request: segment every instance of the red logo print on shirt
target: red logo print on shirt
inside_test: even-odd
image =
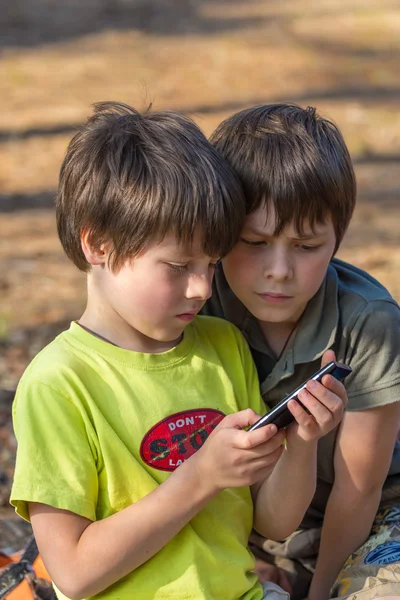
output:
[[[222,412],[214,409],[195,409],[177,413],[164,419],[151,428],[143,438],[140,449],[140,455],[145,463],[156,469],[166,471],[173,471],[181,464],[200,449],[212,431],[225,416]]]

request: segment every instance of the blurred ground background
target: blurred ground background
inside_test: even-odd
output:
[[[0,504],[6,505],[16,446],[10,428],[10,408],[12,393],[27,363],[41,348],[83,310],[85,278],[64,258],[56,236],[53,203],[61,159],[74,130],[90,113],[90,104],[102,100],[120,100],[141,108],[152,102],[155,109],[173,108],[192,116],[207,134],[228,114],[254,104],[279,101],[294,101],[304,106],[312,105],[340,125],[355,163],[359,189],[357,210],[339,256],[373,273],[400,301],[400,246],[399,242],[400,192],[400,6],[398,0],[279,0],[63,0],[0,0],[0,453]]]

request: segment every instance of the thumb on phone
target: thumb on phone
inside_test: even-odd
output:
[[[218,428],[230,428],[245,429],[261,418],[256,412],[249,408],[244,410],[227,415],[223,420],[219,423]]]
[[[326,366],[329,363],[336,360],[336,356],[334,351],[332,350],[328,350],[324,352],[324,353],[321,360],[321,367],[322,367]]]

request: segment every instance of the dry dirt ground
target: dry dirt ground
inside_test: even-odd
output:
[[[55,233],[53,202],[61,158],[76,127],[86,118],[94,101],[121,100],[142,108],[152,101],[155,109],[172,108],[190,114],[208,135],[225,116],[244,107],[265,102],[294,101],[306,106],[311,104],[340,124],[355,163],[359,189],[357,210],[339,255],[370,271],[400,300],[399,196],[400,192],[400,10],[398,0],[279,0],[75,0],[0,0],[0,386],[0,482],[6,491],[12,468],[14,448],[9,426],[10,390],[14,389],[26,365],[39,349],[83,310],[85,281],[82,275],[64,258]]]

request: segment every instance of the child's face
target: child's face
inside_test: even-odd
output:
[[[95,295],[100,313],[110,326],[107,328],[111,341],[127,348],[146,352],[159,351],[172,347],[179,339],[184,329],[195,317],[211,294],[211,288],[215,264],[218,258],[205,255],[201,248],[200,235],[196,234],[192,247],[186,250],[178,245],[174,233],[169,233],[160,243],[152,245],[138,256],[124,264],[118,272],[113,273],[105,263],[93,273]]]
[[[279,236],[274,236],[275,222],[274,206],[270,204],[267,224],[265,208],[261,208],[247,216],[239,241],[229,255],[223,259],[223,267],[228,283],[235,294],[254,316],[260,321],[287,324],[296,323],[305,309],[308,302],[318,290],[324,278],[330,260],[334,252],[336,239],[332,220],[317,225],[314,233],[308,223],[304,223],[304,235],[300,236],[292,224],[286,227]]]

